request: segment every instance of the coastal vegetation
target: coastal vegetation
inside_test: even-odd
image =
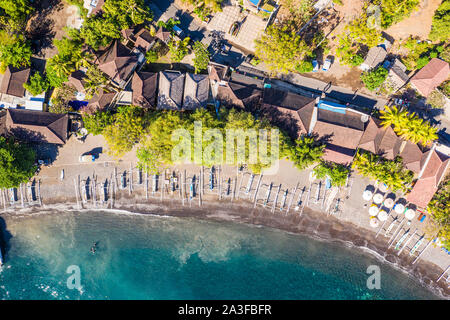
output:
[[[52,96],[51,100],[51,104],[49,106],[49,111],[53,113],[57,113],[62,114],[72,111],[72,107],[69,104],[76,92],[76,91],[73,87],[66,84],[62,84],[61,87],[55,89]]]
[[[387,70],[382,66],[380,66],[376,68],[365,72],[361,75],[361,79],[365,85],[369,90],[373,91],[379,87],[380,87],[383,82],[385,81],[388,74],[388,70]]]
[[[34,151],[26,144],[18,141],[12,138],[7,138],[0,136],[0,163],[2,164],[0,167],[0,188],[10,188],[17,187],[22,183],[26,183],[35,173],[36,168],[34,164],[36,156]]]
[[[191,38],[187,37],[182,40],[179,40],[171,39],[168,43],[170,58],[172,62],[180,62],[189,52],[188,46],[190,39]]]
[[[321,161],[320,164],[315,167],[313,171],[316,178],[321,179],[328,178],[332,186],[340,187],[345,185],[346,183],[349,172],[349,168],[341,164],[330,162],[325,161]]]
[[[23,87],[27,90],[34,96],[41,94],[49,88],[49,84],[47,80],[44,76],[42,76],[40,72],[36,72],[35,74],[30,77],[29,82],[24,84]]]
[[[352,168],[356,169],[360,174],[371,179],[380,181],[384,183],[393,191],[401,190],[402,191],[407,191],[412,182],[414,176],[413,172],[404,168],[401,157],[397,157],[393,160],[389,160],[382,157],[361,149],[357,151],[352,164]]]
[[[432,28],[429,35],[430,40],[435,41],[447,41],[450,37],[450,0],[443,0],[439,7],[435,12],[432,22]]]
[[[325,144],[317,140],[312,136],[303,135],[296,140],[292,147],[288,149],[289,151],[289,158],[300,171],[312,165],[320,160],[324,152]]]
[[[345,27],[343,32],[337,36],[338,40],[338,45],[336,50],[336,54],[342,64],[352,66],[356,66],[360,64],[364,61],[363,56],[364,49],[373,47],[379,44],[383,39],[381,32],[379,29],[370,26],[367,22],[368,17],[366,13],[362,13],[359,17],[353,20],[347,25]]]
[[[384,127],[393,126],[393,130],[401,137],[415,143],[421,143],[424,145],[429,145],[438,138],[437,133],[437,128],[431,126],[429,122],[422,119],[414,114],[409,114],[405,109],[399,109],[395,106],[390,107],[385,105],[385,110],[380,111],[380,115],[381,123]]]
[[[450,250],[450,176],[447,176],[441,184],[438,190],[435,194],[433,198],[428,205],[428,210],[432,215],[433,220],[437,225],[437,230],[439,238],[440,238],[447,250]]]
[[[296,32],[290,25],[286,24],[287,25],[275,25],[269,26],[264,34],[260,38],[255,41],[255,56],[264,63],[272,73],[286,73],[295,71],[298,64],[302,62],[305,58],[312,56],[311,48]]]
[[[410,16],[411,13],[417,9],[420,2],[419,0],[377,0],[373,3],[380,5],[381,15],[381,28],[386,29],[393,25]]]
[[[210,56],[209,52],[205,46],[205,45],[200,42],[201,41],[196,41],[193,46],[194,55],[193,64],[195,69],[195,73],[198,73],[202,71],[206,70],[210,60]]]
[[[410,37],[403,42],[403,47],[407,49],[408,53],[402,57],[402,61],[409,71],[410,70],[420,69],[423,67],[433,58],[437,58],[444,49],[443,45],[430,43],[426,41],[422,41],[417,38]]]
[[[190,140],[183,153],[176,154],[177,159],[191,161],[200,161],[202,165],[209,166],[225,163],[237,165],[242,164],[237,154],[226,154],[225,142],[219,137],[226,137],[228,129],[236,129],[238,133],[234,138],[233,142],[236,148],[239,140],[246,142],[248,138],[242,128],[249,130],[253,129],[257,132],[262,129],[268,130],[268,140],[271,145],[277,141],[272,139],[270,130],[274,129],[266,119],[257,119],[249,112],[238,111],[234,109],[228,110],[221,110],[218,118],[213,110],[198,109],[192,113],[186,115],[171,111],[158,113],[148,128],[148,135],[142,142],[137,152],[140,167],[146,169],[153,170],[164,165],[174,164],[173,151],[181,141],[181,136],[176,139],[172,138],[172,134],[178,129],[186,129],[190,137],[194,137],[196,123],[200,123],[203,137],[201,159],[196,158],[194,147],[194,139]],[[255,162],[247,165],[255,174],[270,165],[259,155]],[[281,149],[278,157],[285,157],[286,151],[287,137],[281,133],[279,144]],[[253,156],[250,149],[251,141],[245,144],[245,160]],[[271,148],[267,145],[268,157],[272,157]],[[216,154],[215,150],[220,150],[221,154]]]
[[[15,68],[26,67],[30,66],[30,61],[32,54],[31,46],[30,41],[26,39],[24,35],[18,34],[13,31],[0,30],[0,72],[4,73],[7,67],[11,66]]]

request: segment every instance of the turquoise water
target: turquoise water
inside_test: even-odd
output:
[[[220,223],[193,219],[118,214],[107,212],[62,212],[25,217],[5,218],[6,227],[11,236],[7,260],[0,274],[0,298],[5,299],[432,299],[436,297],[414,280],[369,256],[342,246],[318,241],[299,235],[294,235],[275,230],[225,222]],[[369,265],[378,265],[381,269],[381,290],[366,289],[366,270]],[[66,269],[72,265],[80,266],[80,289],[68,289]],[[99,241],[97,253],[93,254],[89,252],[94,241]]]

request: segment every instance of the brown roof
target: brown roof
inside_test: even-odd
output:
[[[23,86],[28,81],[30,74],[31,70],[30,68],[22,69],[13,68],[8,66],[3,76],[2,82],[0,88],[0,93],[12,95],[18,97],[23,97],[25,94],[25,90]]]
[[[135,46],[140,49],[146,52],[150,49],[152,44],[155,40],[156,38],[152,36],[148,30],[144,28],[141,29],[141,30],[137,32],[135,38],[136,36]]]
[[[132,91],[132,103],[147,108],[156,108],[157,85],[158,83],[158,74],[149,72],[135,72],[133,76],[131,85]]]
[[[182,107],[183,96],[183,92],[185,80],[185,75],[184,73],[165,71],[161,71],[159,77],[159,89],[157,105],[157,109],[165,109],[180,110]]]
[[[427,156],[431,151],[432,153],[428,163],[420,179],[418,179],[410,193],[407,195],[406,199],[410,202],[418,206],[418,207],[425,208],[433,197],[438,188],[439,184],[444,177],[450,162],[450,158],[434,150],[427,152]]]
[[[324,151],[324,160],[347,165],[351,163],[357,147],[363,133],[363,131],[356,129],[342,126],[321,121],[317,121],[314,127],[313,132],[326,141],[326,147]]]
[[[188,110],[193,110],[199,108],[206,107],[208,101],[209,93],[209,80],[207,75],[195,74],[187,73],[185,79],[184,93],[183,102],[183,109]]]
[[[9,132],[20,139],[33,142],[43,142],[55,144],[64,144],[67,138],[68,122],[68,114],[57,114],[45,112],[15,109],[7,109],[6,126]]]
[[[400,153],[399,156],[402,158],[404,166],[409,170],[414,171],[412,172],[418,173],[421,171],[422,167],[421,163],[423,158],[426,156],[419,146],[409,141],[405,141],[403,142],[404,146],[403,149]]]
[[[401,145],[403,140],[397,136],[391,127],[383,128],[380,124],[379,120],[371,118],[361,139],[358,146],[360,148],[369,151],[373,153],[382,155],[386,158],[392,160],[399,154]]]
[[[210,63],[208,66],[208,70],[209,76],[211,80],[220,81],[225,80],[223,81],[228,81],[229,79],[229,67],[227,66],[214,63]]]
[[[369,51],[363,64],[367,65],[370,68],[374,68],[382,62],[383,62],[387,54],[386,50],[382,47],[380,46],[376,46],[378,47],[372,47]]]
[[[86,77],[85,73],[80,70],[77,70],[70,75],[68,79],[67,84],[71,85],[79,92],[83,92],[85,91],[84,87],[85,83],[85,80],[84,80]]]
[[[114,98],[116,94],[115,92],[106,92],[102,89],[99,89],[98,93],[94,95],[87,105],[83,110],[84,111],[90,113],[92,113],[98,110],[104,109],[106,107],[111,103]]]
[[[0,110],[0,136],[5,134],[7,133],[6,122],[6,110]]]
[[[271,88],[264,88],[263,95],[263,105],[262,110],[265,116],[271,120],[271,122],[279,126],[293,138],[295,139],[302,134],[308,133],[314,107],[315,103],[315,99],[299,95],[291,92],[278,90]]]
[[[125,46],[119,41],[115,41],[106,52],[98,59],[99,65],[99,69],[109,76],[112,80],[119,84],[122,81],[126,81],[137,65],[138,59],[137,55],[133,54],[130,49]]]
[[[155,37],[166,43],[170,40],[171,36],[171,33],[164,28],[162,27],[160,27],[157,32],[156,31]]]
[[[429,63],[418,72],[411,78],[411,82],[422,95],[426,97],[438,86],[447,79],[450,73],[450,68],[448,63],[444,61],[437,58],[432,58]]]

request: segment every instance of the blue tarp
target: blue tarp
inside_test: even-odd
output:
[[[88,105],[88,101],[82,101],[74,100],[69,102],[69,106],[70,106],[75,110],[79,110],[80,108],[85,106]]]

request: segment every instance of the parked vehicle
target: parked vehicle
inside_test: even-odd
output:
[[[94,162],[95,160],[95,155],[89,154],[85,154],[87,155],[81,155],[79,158],[79,162]]]
[[[313,68],[313,72],[315,72],[319,71],[319,65],[318,61],[314,59],[312,62]]]
[[[329,58],[327,58],[324,63],[322,69],[324,71],[328,71],[331,66],[332,62],[333,61]]]
[[[184,31],[176,25],[174,25],[173,28],[173,30],[178,37],[183,38],[184,38]]]

